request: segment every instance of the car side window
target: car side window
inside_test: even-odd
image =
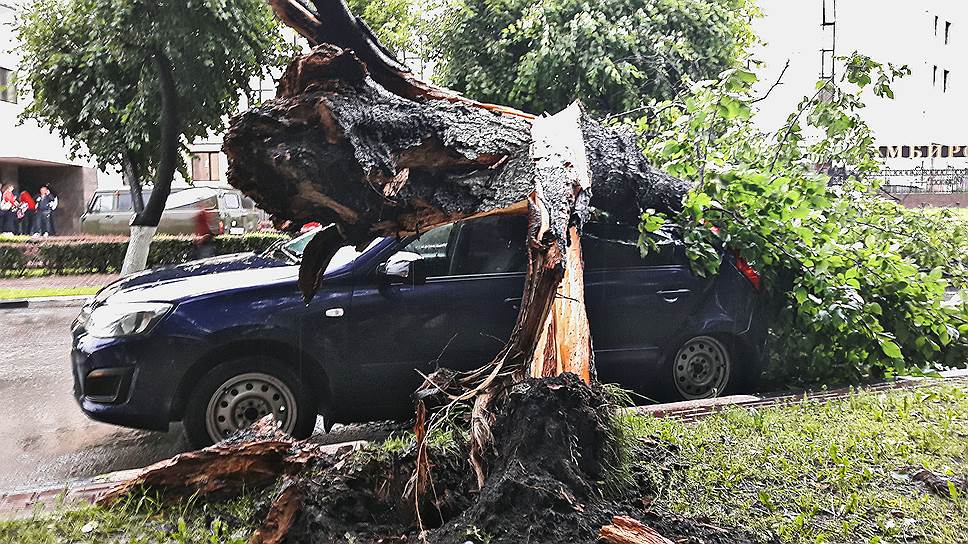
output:
[[[130,193],[119,193],[118,195],[117,210],[123,212],[128,212],[133,211],[133,206],[132,199]]]
[[[682,264],[680,257],[674,247],[668,244],[662,245],[643,256],[638,245],[639,232],[635,226],[601,223],[588,223],[585,227],[582,243],[583,256],[586,270],[631,268],[676,265]]]
[[[494,215],[464,222],[461,226],[459,239],[453,256],[452,275],[468,275],[525,272],[527,267],[527,253],[525,244],[527,224],[527,215]]]
[[[420,255],[425,265],[426,272],[428,277],[438,277],[450,275],[451,249],[450,241],[455,227],[453,223],[430,230],[424,233],[400,251],[414,253]]]
[[[95,196],[91,204],[90,209],[90,213],[104,213],[113,211],[114,198],[114,194],[100,194]]]

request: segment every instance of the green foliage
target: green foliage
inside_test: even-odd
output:
[[[641,458],[640,468],[656,490],[652,505],[719,525],[743,527],[758,536],[757,541],[812,544],[827,542],[906,542],[943,543],[963,542],[968,530],[968,501],[962,492],[960,497],[936,495],[912,477],[921,467],[950,477],[968,473],[968,446],[962,431],[968,424],[968,397],[964,382],[951,385],[937,384],[916,389],[854,394],[847,398],[822,403],[808,402],[774,408],[734,409],[687,424],[671,419],[639,418],[640,437],[654,445],[652,454]]]
[[[419,28],[420,16],[423,12],[412,0],[348,0],[347,4],[350,8],[352,13],[363,19],[374,32],[381,43],[393,52],[399,54],[413,47],[413,42],[417,39],[416,32]]]
[[[857,53],[846,60],[846,70],[841,82],[821,81],[814,96],[805,98],[775,134],[762,134],[751,124],[753,73],[743,70],[727,70],[718,80],[698,82],[683,98],[653,105],[652,112],[638,121],[647,154],[672,174],[698,181],[686,198],[684,211],[675,218],[643,217],[643,232],[665,219],[681,232],[696,272],[705,275],[718,271],[721,246],[735,249],[765,277],[765,297],[776,318],[772,319],[772,377],[802,382],[856,381],[905,373],[927,373],[945,364],[965,366],[964,349],[954,346],[968,334],[968,306],[944,303],[945,288],[966,286],[965,251],[968,247],[965,224],[947,214],[908,210],[878,194],[878,182],[869,178],[878,168],[870,130],[860,117],[863,93],[871,90],[880,97],[891,97],[890,82],[909,70],[875,62]],[[816,165],[847,173],[836,183],[817,171]]]
[[[35,238],[27,238],[17,243],[0,243],[0,265],[0,276],[17,275],[27,272],[31,268],[39,268],[54,274],[101,273],[114,273],[121,269],[127,246],[127,238],[97,238],[66,240],[39,240]],[[159,266],[177,264],[192,260],[195,254],[195,242],[191,236],[156,236],[150,248],[148,266]],[[286,235],[270,233],[251,233],[253,234],[216,236],[212,246],[216,255],[230,254],[250,251],[260,253],[280,239],[289,239]]]
[[[750,0],[609,0],[591,3],[572,0],[458,0],[447,5],[443,23],[436,26],[435,42],[443,57],[434,76],[441,82],[476,99],[510,105],[532,112],[559,111],[577,98],[594,113],[615,113],[641,106],[651,98],[663,100],[677,95],[686,80],[703,80],[735,65],[738,58],[755,40],[749,21],[759,13]]]
[[[157,168],[160,159],[161,137],[159,76],[150,60],[156,55],[165,55],[173,67],[180,121],[179,133],[182,146],[223,127],[224,116],[236,110],[242,93],[249,89],[250,78],[261,76],[270,65],[279,61],[283,42],[274,17],[262,0],[193,0],[189,1],[105,0],[34,0],[20,16],[17,32],[22,56],[20,79],[30,89],[33,99],[23,114],[51,127],[71,145],[74,154],[89,155],[100,168],[121,167],[125,152],[135,158],[135,175],[138,180],[147,180]]]

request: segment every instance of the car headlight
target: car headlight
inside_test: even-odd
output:
[[[172,307],[170,303],[130,303],[108,304],[100,306],[93,310],[88,317],[84,326],[88,334],[96,337],[107,338],[136,335],[144,333],[165,316]]]

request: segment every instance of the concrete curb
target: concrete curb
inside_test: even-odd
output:
[[[67,307],[80,307],[87,303],[93,296],[88,295],[75,296],[41,297],[11,300],[0,300],[0,309],[46,308]]]

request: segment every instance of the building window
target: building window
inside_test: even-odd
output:
[[[218,181],[220,178],[220,153],[216,152],[199,152],[193,153],[192,160],[192,177],[193,181]]]
[[[13,74],[13,72],[9,69],[0,67],[0,101],[10,102],[16,104],[17,102],[17,94]]]
[[[948,88],[949,77],[950,71],[946,69],[943,72],[943,92],[947,92]]]
[[[821,50],[821,60],[822,64],[820,77],[823,79],[834,79],[834,51],[831,49]]]
[[[822,5],[822,25],[831,25],[835,23],[836,19],[836,0],[823,0]]]
[[[252,87],[253,93],[254,105],[260,105],[268,100],[274,99],[276,96],[276,91],[274,81],[270,79],[259,79]]]
[[[950,38],[950,36],[951,22],[949,21],[945,23],[944,40],[945,45],[949,44]]]
[[[932,77],[932,86],[936,86],[937,80],[937,74],[938,68],[935,64],[935,66],[933,66]]]
[[[934,35],[937,36],[938,34],[938,30],[939,16],[936,15],[934,18]]]

